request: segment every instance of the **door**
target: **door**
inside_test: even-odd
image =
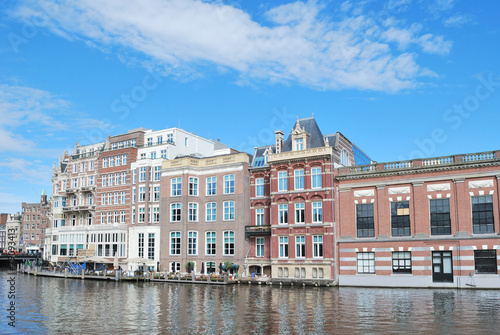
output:
[[[439,251],[432,253],[433,277],[433,282],[446,282],[453,283],[453,272],[452,255],[452,251]]]

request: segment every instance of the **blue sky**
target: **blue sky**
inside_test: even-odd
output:
[[[216,139],[239,150],[251,151],[253,147],[272,143],[274,130],[281,129],[288,133],[297,117],[315,116],[324,134],[340,131],[378,162],[498,150],[498,126],[500,119],[500,45],[499,2],[492,0],[477,2],[450,0],[326,1],[238,1],[234,0],[202,1],[187,0],[101,1],[94,0],[64,1],[21,0],[0,3],[0,212],[20,212],[22,201],[35,202],[44,188],[51,194],[51,166],[66,149],[71,151],[77,140],[84,144],[102,140],[109,134],[118,134],[140,126],[155,129],[178,126],[201,136]]]

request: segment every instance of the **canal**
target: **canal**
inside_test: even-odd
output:
[[[185,284],[127,283],[36,277],[15,273],[15,298],[9,298],[10,285],[8,281],[11,276],[4,270],[0,270],[0,296],[1,316],[0,333],[27,334],[97,334],[109,333],[132,334],[357,334],[384,333],[467,334],[498,334],[500,327],[500,291],[490,290],[393,289],[290,287],[248,285],[212,286]],[[15,329],[8,325],[9,305],[13,300],[15,304]]]

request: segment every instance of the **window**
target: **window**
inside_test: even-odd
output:
[[[349,156],[346,150],[344,149],[342,149],[340,159],[340,164],[342,164],[344,166],[349,166]]]
[[[171,196],[181,196],[181,178],[179,177],[175,178],[172,178],[171,181]]]
[[[257,178],[256,181],[255,191],[255,195],[256,197],[260,197],[264,196],[264,179],[262,178]]]
[[[216,232],[206,232],[206,255],[215,255],[216,253]]]
[[[475,272],[477,274],[497,274],[498,272],[497,265],[497,261],[496,250],[474,250]]]
[[[147,146],[152,146],[153,142],[153,138],[147,138]]]
[[[195,222],[199,221],[198,220],[198,204],[196,203],[189,203],[188,206],[188,221]]]
[[[360,252],[358,253],[357,254],[357,273],[369,273],[374,274],[375,272],[375,262],[374,253],[372,252]]]
[[[224,178],[224,194],[233,194],[235,191],[235,176],[233,175],[225,175]]]
[[[171,222],[180,222],[181,220],[181,204],[179,203],[174,203],[172,204],[171,205]]]
[[[494,233],[494,225],[493,204],[493,200],[491,194],[486,196],[476,196],[471,198],[472,206],[473,233],[476,234],[490,233]]]
[[[295,223],[298,224],[304,224],[305,222],[305,204],[303,203],[296,203],[295,206]]]
[[[433,282],[453,282],[453,272],[452,255],[452,251],[433,251],[432,254],[432,262]]]
[[[305,243],[305,236],[296,236],[295,240],[296,252],[296,258],[305,258],[305,252],[306,248]]]
[[[137,177],[136,179],[137,175],[137,171],[135,170],[133,170],[133,184],[136,184],[137,181]]]
[[[125,211],[121,211],[120,214],[120,221],[121,223],[125,223],[125,218],[126,214],[125,214],[126,212]],[[91,220],[91,218],[88,219]]]
[[[138,257],[144,258],[144,233],[139,233],[138,236]]]
[[[322,186],[322,181],[321,168],[319,167],[314,167],[316,168],[311,168],[311,183],[312,188],[321,188]]]
[[[170,255],[180,255],[181,251],[181,233],[179,232],[171,232],[170,235]]]
[[[234,255],[234,235],[235,235],[234,231],[225,231],[224,234],[224,255]]]
[[[321,235],[316,235],[314,236],[313,237],[313,257],[316,258],[323,258],[323,236]]]
[[[142,182],[146,181],[146,167],[142,167],[141,166],[140,171],[139,181]]]
[[[123,154],[125,155],[122,155],[122,165],[127,165],[127,154]]]
[[[144,202],[145,200],[145,187],[140,187],[139,190],[139,202]]]
[[[256,238],[256,257],[264,257],[264,243],[265,239],[262,237],[258,238]]]
[[[198,196],[198,178],[192,177],[190,177],[189,180],[189,195],[192,196]]]
[[[121,175],[121,184],[126,184],[126,172],[122,172]]]
[[[278,206],[278,212],[279,224],[288,224],[288,205],[286,204],[282,204]]]
[[[121,156],[119,155],[117,156],[116,157],[116,166],[120,166],[121,164]]]
[[[132,202],[133,203],[137,202],[136,201],[136,189],[134,188],[132,192],[133,193]]]
[[[114,167],[115,165],[115,157],[113,156],[114,157],[109,157],[109,167]]]
[[[159,186],[155,186],[154,188],[153,186],[153,201],[156,202],[160,201],[160,188]]]
[[[167,150],[161,150],[161,158],[163,159],[167,159]]]
[[[197,232],[190,231],[189,233],[188,231],[188,255],[197,255]]]
[[[157,143],[158,145],[163,143],[163,137],[162,136],[158,136],[157,139]]]
[[[374,237],[374,219],[373,204],[356,204],[357,226],[357,238],[364,237]]]
[[[210,221],[211,222],[216,221],[216,203],[214,202],[210,202],[206,204],[206,221]]]
[[[103,168],[107,168],[108,166],[108,158],[103,158],[103,159],[102,163],[103,162],[102,166]]]
[[[216,177],[208,177],[206,180],[206,194],[207,196],[216,195]]]
[[[141,223],[145,221],[145,208],[139,208],[139,215],[138,222]]]
[[[160,208],[158,207],[154,207],[153,210],[153,222],[158,223],[160,220]]]
[[[282,258],[288,258],[288,237],[286,236],[280,236],[279,239],[279,257]]]
[[[314,223],[321,223],[322,221],[322,202],[312,202],[312,216],[313,214],[312,221]]]
[[[260,208],[256,209],[256,224],[257,226],[261,226],[264,225],[264,210],[263,208]]]
[[[149,233],[148,236],[148,259],[154,260],[155,240],[155,234],[153,233]]]
[[[411,263],[411,252],[393,252],[392,255],[392,265],[393,273],[410,273],[412,272]]]
[[[107,201],[106,193],[102,193],[101,196],[101,205],[106,205],[106,199]]]
[[[279,171],[278,174],[278,191],[286,191],[287,189],[287,172],[285,171]]]
[[[396,202],[391,202],[391,216],[392,236],[410,236],[410,224],[409,201],[400,201]]]
[[[185,137],[185,142],[184,140],[185,144],[184,144],[187,148],[188,144],[188,139],[189,138]]]
[[[304,170],[300,169],[301,170],[295,170],[294,173],[294,184],[295,190],[300,190],[304,189]]]
[[[431,199],[430,202],[431,226],[431,235],[451,235],[451,225],[450,214],[449,199]]]
[[[295,142],[295,149],[296,151],[301,150],[303,150],[303,139],[296,139]]]
[[[234,220],[235,216],[235,202],[233,201],[226,201],[223,203],[224,209],[224,221]]]

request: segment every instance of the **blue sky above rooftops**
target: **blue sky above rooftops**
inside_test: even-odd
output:
[[[492,0],[477,2],[451,0],[323,1],[249,1],[219,0],[71,1],[20,0],[0,3],[0,213],[21,211],[21,201],[36,202],[44,187],[50,196],[52,164],[65,149],[72,150],[77,140],[84,144],[101,141],[109,134],[118,134],[140,126],[153,129],[180,127],[204,137],[218,139],[231,147],[249,152],[255,147],[273,143],[274,130],[282,129],[287,137],[296,119],[314,115],[323,134],[341,132],[374,160],[383,162],[499,149],[498,125],[500,120],[500,45],[499,2]]]

